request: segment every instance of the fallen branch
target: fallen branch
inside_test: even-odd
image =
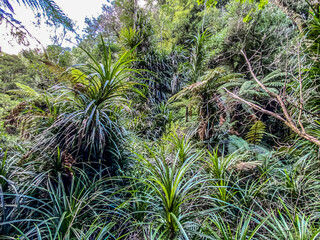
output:
[[[249,60],[248,59],[246,55],[243,51],[241,51],[247,63],[250,72],[253,78],[262,89],[272,98],[276,101],[277,101],[281,108],[283,113],[283,116],[281,115],[265,109],[262,107],[258,105],[248,101],[242,98],[234,93],[231,92],[225,88],[224,89],[229,95],[238,100],[246,104],[252,108],[265,114],[272,116],[281,121],[293,131],[301,137],[315,144],[320,147],[320,140],[306,133],[300,119],[298,119],[299,124],[301,128],[301,129],[298,128],[293,119],[290,115],[284,102],[281,96],[267,89],[267,87],[258,79],[253,70]]]

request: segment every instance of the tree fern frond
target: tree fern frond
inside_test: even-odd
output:
[[[235,152],[236,151],[240,150],[240,149],[244,151],[248,150],[249,148],[248,142],[240,137],[239,137],[235,135],[230,135],[228,139],[228,154],[231,154]]]
[[[261,97],[268,97],[268,95],[267,93],[263,91],[259,91],[260,89],[260,87],[254,82],[249,80],[249,81],[244,82],[241,86],[241,87],[239,91],[239,95],[245,96],[249,96],[254,97],[252,96]],[[274,87],[272,85],[276,86],[277,85],[283,86],[281,85],[283,84],[273,83],[269,83],[269,86],[267,83],[266,85],[269,91],[278,94],[278,90]]]
[[[225,74],[226,74],[227,71],[225,67],[216,67],[218,68],[211,69],[208,71],[206,73],[203,78],[203,80],[210,81],[210,80],[219,78]]]
[[[284,83],[280,81],[276,82],[271,82],[265,83],[265,86],[269,87],[278,88],[282,88],[284,85]]]
[[[278,81],[285,78],[286,74],[285,72],[281,72],[280,70],[275,70],[277,71],[274,71],[266,76],[261,80],[261,82],[266,84],[267,83],[271,81],[277,80]]]
[[[265,133],[266,128],[265,124],[261,121],[257,121],[250,129],[246,137],[246,140],[250,143],[255,145],[260,143]]]
[[[247,81],[243,83],[239,91],[239,94],[242,95],[247,94],[248,89],[249,90],[253,90],[251,89],[255,86],[252,85],[254,85],[252,81]]]
[[[242,75],[240,74],[232,73],[234,74],[229,74],[225,76],[219,78],[214,82],[218,85],[230,82],[240,82],[244,80],[242,77]]]
[[[244,92],[243,95],[250,96],[251,98],[254,97],[262,98],[264,97],[268,97],[268,94],[264,92],[260,92],[253,89],[254,90],[246,90],[245,94]]]
[[[274,87],[276,88],[283,87],[284,83],[284,80],[286,76],[286,73],[284,72],[279,71],[281,70],[277,70],[269,74],[261,80],[262,84],[263,82],[265,86],[270,87]]]
[[[218,89],[228,88],[237,87],[241,87],[243,83],[244,82],[236,81],[230,81],[232,82],[227,82],[218,87]]]
[[[271,92],[276,93],[274,94],[279,94],[279,90],[275,88],[272,88],[268,87],[268,90]]]
[[[175,100],[177,99],[181,99],[189,94],[193,92],[198,92],[200,91],[206,86],[207,80],[205,80],[201,82],[197,82],[186,87],[176,94],[171,97],[168,101],[170,102]]]
[[[226,83],[218,87],[217,90],[220,94],[224,94],[225,92],[224,88],[225,89],[227,89],[231,90],[237,87],[241,87],[242,86],[242,82],[229,82],[227,83]]]
[[[197,95],[194,93],[200,93],[213,89],[215,90],[218,89],[218,91],[222,89],[222,87],[225,87],[225,84],[230,84],[230,86],[240,86],[243,79],[241,78],[242,74],[227,74],[227,69],[224,67],[218,67],[209,71],[208,71],[202,79],[202,81],[197,82],[190,85],[186,87],[176,94],[169,99],[169,101],[172,101],[176,99],[180,99],[187,96],[190,93],[194,95]]]

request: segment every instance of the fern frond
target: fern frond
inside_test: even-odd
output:
[[[203,78],[204,81],[210,81],[214,79],[220,78],[224,75],[225,75],[227,71],[225,67],[216,67],[218,68],[211,69],[207,71]]]
[[[234,74],[229,74],[225,76],[218,78],[215,82],[215,84],[219,85],[231,82],[241,82],[245,79],[243,79],[241,74],[232,73]]]
[[[228,139],[228,154],[231,154],[241,149],[241,150],[246,151],[249,149],[249,146],[246,140],[242,139],[242,138],[235,135],[230,135]]]
[[[270,96],[265,92],[261,92],[254,90],[248,90],[242,95],[245,95],[252,98],[252,97],[256,97],[261,98]]]
[[[265,86],[269,87],[278,88],[282,88],[284,85],[284,83],[280,81],[276,82],[271,82],[265,83]]]
[[[218,89],[228,88],[241,87],[243,83],[244,82],[233,81],[232,82],[228,82],[223,84],[218,87]]]
[[[281,70],[277,70],[269,74],[260,81],[263,83],[264,83],[264,85],[268,87],[272,87],[276,88],[283,87],[284,83],[284,80],[286,76],[286,73],[279,71]]]
[[[207,71],[203,78],[201,79],[202,81],[197,82],[186,87],[176,94],[169,99],[169,101],[174,101],[172,100],[180,99],[184,97],[188,97],[187,94],[197,95],[197,93],[201,93],[212,89],[220,91],[223,87],[226,87],[226,84],[229,84],[228,87],[235,86],[241,86],[242,83],[244,79],[240,78],[243,76],[240,74],[233,74],[235,73],[229,74],[227,73],[227,69],[224,67],[217,67],[217,68]]]
[[[12,90],[8,90],[6,93],[22,97],[29,98],[36,98],[40,96],[40,95],[37,91],[30,87],[26,85],[20,83],[16,83],[16,85],[19,89]]]
[[[178,99],[181,99],[191,93],[200,92],[206,86],[207,80],[201,82],[197,82],[186,87],[176,94],[171,97],[168,101],[171,102]]]
[[[253,89],[254,87],[254,85],[252,81],[247,81],[243,83],[239,91],[239,94],[242,95],[246,95],[248,91]]]
[[[275,80],[279,82],[280,80],[285,78],[286,74],[285,72],[281,72],[280,70],[275,70],[277,71],[274,71],[266,76],[261,80],[262,83],[266,83],[265,84]]]
[[[260,143],[265,133],[266,126],[265,125],[262,121],[257,121],[250,129],[246,137],[246,140],[250,143],[256,145]]]
[[[74,82],[76,83],[80,83],[86,85],[90,84],[89,83],[88,78],[87,80],[87,75],[80,70],[79,69],[71,68],[71,71],[70,71]]]

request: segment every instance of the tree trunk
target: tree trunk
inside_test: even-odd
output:
[[[134,24],[133,22],[134,27],[133,25],[133,30],[138,30],[137,27],[137,6],[138,8],[137,4],[138,6],[137,0],[133,0],[133,16]]]
[[[188,122],[189,113],[189,109],[187,105],[186,108],[186,112],[185,116],[186,118],[186,122]]]

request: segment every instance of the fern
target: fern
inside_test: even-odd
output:
[[[248,145],[247,141],[246,141],[240,137],[239,137],[235,135],[230,135],[228,139],[228,154],[231,154],[235,152],[240,150],[241,149],[243,151],[247,151],[249,149],[249,145]]]
[[[215,83],[219,85],[230,82],[236,82],[234,81],[238,82],[243,80],[243,76],[244,75],[235,73],[231,73],[229,74],[228,74],[224,76],[218,78],[215,82]]]
[[[254,144],[256,145],[260,143],[265,133],[266,126],[265,125],[262,121],[257,121],[250,129],[246,137],[246,139],[249,143]]]
[[[225,89],[234,90],[232,89],[240,87],[242,86],[242,82],[238,81],[240,82],[233,81],[235,82],[229,82],[222,85],[217,88],[217,90],[220,94],[224,94],[225,92],[225,90],[223,89],[227,88]]]
[[[201,81],[192,84],[186,87],[176,94],[172,96],[169,100],[169,102],[180,99],[184,97],[190,98],[190,96],[195,97],[199,96],[205,92],[213,90],[221,93],[222,91],[224,92],[223,88],[227,87],[228,88],[241,86],[244,80],[241,74],[233,74],[235,73],[228,74],[228,69],[225,67],[218,67],[207,71],[205,75],[201,79]]]
[[[253,80],[249,80],[244,82],[240,81],[238,82],[242,84],[239,90],[239,94],[240,96],[253,97],[263,98],[267,97],[268,99],[268,94],[262,90],[258,84],[254,81]],[[269,91],[278,94],[279,92],[278,88],[279,89],[283,88],[284,84],[283,80],[286,74],[278,70],[269,74],[260,81],[266,86]]]
[[[80,83],[86,85],[90,84],[89,83],[87,75],[80,70],[75,68],[71,68],[70,70],[72,78],[74,83]]]
[[[16,86],[20,89],[8,90],[6,93],[22,97],[27,98],[38,98],[40,95],[37,91],[30,87],[26,85],[20,83],[16,83]]]
[[[273,83],[277,82],[277,83],[281,82],[281,79],[284,79],[286,75],[286,73],[285,72],[281,72],[281,70],[276,70],[272,72],[263,78],[262,81],[265,84],[270,83],[274,82]]]
[[[284,84],[284,80],[286,76],[286,73],[284,72],[279,71],[281,70],[277,70],[269,74],[261,80],[264,84],[269,90],[274,92],[278,94],[279,91],[278,90],[279,88],[283,88]]]
[[[252,89],[254,84],[253,83],[252,81],[247,81],[243,83],[239,91],[239,94],[242,95],[246,94],[247,96],[247,92]]]

